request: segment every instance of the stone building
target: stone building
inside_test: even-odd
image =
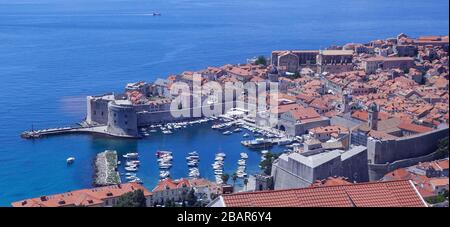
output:
[[[347,71],[353,71],[353,58],[354,50],[324,50],[319,52],[317,56],[317,70],[319,73],[326,72],[335,73]]]
[[[376,56],[378,57],[373,57],[365,59],[362,60],[362,66],[366,73],[374,73],[378,69],[386,70],[391,69],[398,68],[402,70],[406,70],[413,67],[414,65],[414,59],[409,57],[384,57]]]
[[[364,182],[369,181],[367,163],[367,149],[363,146],[356,146],[347,151],[339,150],[328,151],[306,156],[299,153],[282,154],[272,165],[272,173],[275,189],[283,189],[307,187],[314,183],[317,180],[325,179],[331,176],[340,176],[347,177],[352,182]]]

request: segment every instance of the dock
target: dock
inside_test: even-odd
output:
[[[137,138],[135,137],[124,135],[114,135],[110,133],[108,133],[107,128],[107,126],[103,125],[99,125],[101,126],[78,126],[68,127],[54,128],[38,130],[24,131],[20,136],[25,139],[34,139],[49,136],[55,135],[70,134],[81,134],[85,133],[92,134],[100,134],[110,136],[129,138]]]

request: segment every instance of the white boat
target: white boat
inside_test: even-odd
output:
[[[246,133],[242,136],[245,138],[251,136],[247,133]]]
[[[248,158],[248,154],[246,153],[240,153],[240,157],[243,159],[247,159]]]
[[[234,132],[241,132],[243,130],[241,128],[237,128],[232,131]]]
[[[125,167],[125,170],[131,172],[136,172],[138,169],[135,167]]]
[[[125,173],[126,176],[136,176],[136,174],[134,173]]]
[[[163,130],[162,133],[165,134],[172,134],[173,132],[169,130]]]
[[[152,133],[156,133],[158,131],[154,129],[153,129],[149,131]]]
[[[168,169],[172,167],[172,164],[170,163],[161,163],[163,164],[159,164],[159,168],[162,169]]]
[[[136,175],[131,175],[133,176],[127,176],[126,179],[128,180],[132,180],[137,178]]]
[[[164,178],[162,179],[169,177],[170,175],[171,174],[167,171],[161,171],[160,174],[160,178]]]
[[[230,131],[226,131],[221,134],[225,135],[231,135],[233,133]]]
[[[225,159],[223,157],[217,156],[219,157],[215,157],[215,161],[222,161]]]
[[[69,163],[69,165],[72,164],[75,160],[75,158],[73,157],[69,157],[69,159],[68,157],[66,161],[68,165]]]
[[[224,153],[219,153],[215,155],[221,157],[226,157],[226,154]]]
[[[189,152],[188,155],[191,156],[198,156],[199,154],[195,151],[191,152]]]
[[[138,153],[128,153],[122,156],[125,158],[134,159],[134,158],[138,158]]]
[[[270,151],[266,150],[263,150],[262,149],[261,154],[266,154]]]
[[[194,167],[198,166],[198,162],[189,162],[186,164],[190,167]]]

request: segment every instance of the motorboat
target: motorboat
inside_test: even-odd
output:
[[[247,159],[248,158],[248,154],[246,153],[240,153],[240,157],[243,159]]]
[[[216,156],[221,157],[226,157],[226,154],[221,152],[221,153],[216,154]]]
[[[163,130],[162,133],[165,134],[172,134],[173,132],[169,130]]]
[[[168,169],[172,167],[172,164],[170,163],[161,163],[160,165],[159,163],[159,168],[162,169]]]
[[[125,170],[131,172],[136,172],[138,169],[135,167],[125,167]]]
[[[244,136],[242,137],[246,138],[250,136],[250,134],[246,133],[242,135]]]
[[[215,161],[222,161],[225,159],[223,157],[217,156],[219,157],[215,157]]]
[[[195,151],[191,152],[189,152],[188,155],[191,156],[198,156],[199,154]]]
[[[231,135],[233,133],[230,131],[226,131],[221,134],[225,135]]]
[[[190,167],[194,167],[198,166],[198,162],[189,162],[186,164]]]
[[[237,128],[232,131],[234,132],[241,132],[243,130],[241,128]]]
[[[273,146],[272,142],[263,138],[256,138],[258,139],[243,141],[241,141],[241,144],[247,147],[257,149],[255,148],[260,148],[269,147]]]
[[[169,177],[170,176],[170,172],[166,171],[161,171],[160,174],[160,178],[164,179],[165,178]]]
[[[70,164],[68,165],[73,164],[74,160],[75,162],[75,157],[70,157],[66,159],[67,164]]]
[[[138,153],[128,153],[122,156],[125,158],[132,159],[138,158]]]
[[[262,149],[261,154],[266,154],[270,151],[266,150],[263,150]]]

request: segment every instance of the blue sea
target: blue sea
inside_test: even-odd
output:
[[[247,58],[259,55],[269,55],[273,49],[320,49],[334,44],[340,45],[350,42],[365,42],[375,39],[392,37],[402,32],[414,37],[422,35],[447,35],[449,23],[448,0],[425,1],[421,0],[376,1],[358,0],[313,1],[299,0],[134,0],[0,0],[0,206],[9,206],[12,201],[82,188],[91,187],[93,171],[92,163],[96,153],[109,149],[115,149],[121,154],[132,151],[139,151],[142,164],[138,174],[149,190],[154,187],[158,179],[155,151],[159,149],[171,150],[174,154],[174,166],[171,171],[173,178],[185,177],[187,170],[185,159],[186,153],[196,150],[201,154],[200,171],[203,176],[213,180],[211,165],[215,153],[221,151],[227,154],[225,172],[232,173],[237,166],[236,162],[240,152],[247,151],[240,145],[241,135],[225,136],[205,125],[189,128],[167,136],[156,134],[142,140],[126,140],[83,135],[57,136],[34,140],[24,140],[19,137],[20,132],[32,128],[45,128],[72,125],[85,117],[85,96],[115,91],[120,92],[128,82],[143,80],[149,81],[187,70],[197,70],[210,66],[245,62]],[[248,150],[249,156],[248,173],[258,172],[259,154]],[[68,156],[76,156],[75,164],[68,167],[65,161]],[[150,16],[153,11],[161,12],[162,16]]]

